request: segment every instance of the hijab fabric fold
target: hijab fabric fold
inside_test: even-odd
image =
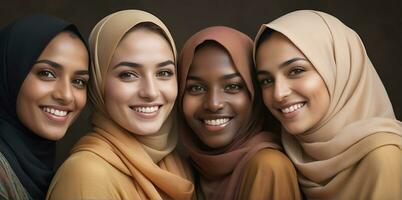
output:
[[[55,156],[55,142],[40,137],[24,126],[17,117],[16,110],[16,103],[18,94],[22,84],[28,74],[39,56],[51,40],[58,34],[64,30],[72,31],[84,41],[75,26],[58,18],[41,14],[35,14],[19,19],[3,28],[0,33],[0,121],[0,150],[7,160],[25,189],[33,199],[44,199],[49,184],[53,174],[53,168]]]
[[[367,155],[378,148],[388,145],[396,146],[401,150],[402,142],[402,126],[400,121],[396,120],[391,104],[385,89],[373,65],[368,57],[363,44],[357,33],[332,16],[323,12],[308,10],[302,10],[287,14],[267,24],[263,24],[255,39],[256,45],[262,33],[267,29],[271,29],[284,35],[309,59],[324,81],[330,94],[330,105],[327,113],[317,124],[308,131],[295,137],[283,130],[282,141],[286,151],[300,173],[300,182],[303,190],[309,198],[320,198],[334,196],[338,191],[331,189],[328,185],[336,185],[340,187],[347,182],[353,181],[353,177],[339,176],[342,171],[350,169],[355,166]],[[355,191],[363,194],[370,191]]]
[[[177,132],[173,119],[174,115],[174,111],[164,123],[162,127],[156,134],[149,136],[141,136],[134,133],[130,133],[108,117],[104,104],[104,77],[105,77],[115,50],[119,43],[127,32],[139,23],[145,22],[149,22],[153,23],[161,28],[169,39],[169,43],[176,59],[176,52],[174,42],[166,26],[156,17],[146,12],[138,10],[123,10],[107,16],[98,23],[90,34],[90,50],[93,57],[92,64],[92,81],[89,89],[91,102],[94,104],[94,112],[92,117],[93,131],[89,134],[81,139],[74,148],[72,152],[85,151],[93,152],[101,157],[114,167],[123,173],[133,178],[133,183],[138,184],[142,192],[141,196],[150,199],[161,199],[166,197],[160,194],[160,190],[170,198],[175,199],[191,199],[193,191],[193,184],[189,181],[175,174],[164,169],[158,165],[164,158],[174,150],[177,142]]]
[[[262,127],[264,120],[261,114],[262,105],[256,96],[255,88],[255,84],[252,79],[253,68],[252,59],[252,40],[244,34],[232,28],[221,26],[217,26],[204,29],[198,32],[187,40],[182,50],[179,62],[179,105],[182,105],[183,96],[185,91],[186,80],[192,63],[196,48],[203,43],[207,41],[213,41],[223,46],[228,53],[232,60],[236,69],[240,74],[246,85],[252,103],[252,113],[237,134],[233,142],[224,148],[214,149],[206,148],[198,138],[192,129],[183,120],[183,125],[180,129],[183,142],[189,153],[192,161],[195,167],[201,176],[201,186],[205,194],[207,199],[237,199],[240,191],[240,184],[245,166],[250,159],[261,149],[268,148],[279,149],[275,136],[268,132],[263,131]]]

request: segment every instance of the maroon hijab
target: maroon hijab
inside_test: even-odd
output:
[[[225,48],[232,60],[236,69],[240,74],[248,90],[252,104],[252,113],[244,123],[231,143],[223,148],[211,149],[205,147],[191,128],[183,121],[183,125],[180,129],[183,142],[190,156],[192,162],[200,176],[202,189],[207,199],[236,199],[239,192],[245,166],[250,159],[260,150],[267,148],[279,149],[280,147],[274,134],[263,130],[263,125],[266,119],[263,115],[263,107],[260,92],[252,77],[254,70],[252,59],[252,54],[253,44],[251,39],[243,33],[231,28],[220,26],[205,28],[192,36],[185,44],[180,55],[178,72],[179,78],[179,106],[181,116],[183,116],[183,106],[182,102],[188,73],[190,69],[196,48],[203,43],[207,41],[213,41],[218,43]]]

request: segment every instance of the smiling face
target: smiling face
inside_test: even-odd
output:
[[[171,48],[168,42],[162,35],[144,28],[137,28],[126,34],[119,44],[113,56],[112,61],[106,76],[105,83],[105,102],[106,110],[112,119],[122,127],[131,132],[140,135],[151,135],[159,131],[165,121],[168,117],[174,105],[178,90],[175,69],[174,56]]]
[[[38,135],[46,139],[53,140],[58,140],[64,136],[68,128],[75,119],[86,104],[86,87],[88,80],[88,66],[89,60],[87,50],[84,44],[77,36],[70,32],[62,32],[55,37],[51,41],[42,52],[21,86],[17,99],[17,104],[16,109],[18,117],[22,123],[24,125]]]
[[[278,32],[274,32],[269,38],[260,45],[257,51],[256,56],[258,80],[262,88],[264,103],[272,113],[281,123],[285,130],[291,134],[296,135],[301,134],[307,131],[319,122],[324,116],[328,109],[330,101],[329,93],[323,80],[312,64],[296,46],[287,38]]]
[[[186,121],[203,143],[211,148],[219,148],[227,145],[232,142],[236,135],[250,115],[252,107],[250,98],[245,84],[242,78],[235,68],[231,59],[226,50],[216,44],[209,44],[197,50],[187,77],[186,88],[183,98],[183,110]]]

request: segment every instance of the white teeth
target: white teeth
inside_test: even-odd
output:
[[[47,107],[43,107],[42,110],[45,112],[50,113],[57,116],[62,117],[66,116],[67,115],[67,111],[59,110],[52,108]]]
[[[229,118],[220,118],[222,119],[208,120],[204,120],[204,123],[208,125],[218,126],[226,123],[229,121]]]
[[[286,114],[289,113],[293,112],[299,109],[305,105],[305,103],[298,103],[296,104],[295,104],[283,109],[281,109],[282,112]]]
[[[160,106],[153,106],[151,107],[134,107],[134,110],[137,112],[148,113],[152,113],[158,111],[159,107]]]

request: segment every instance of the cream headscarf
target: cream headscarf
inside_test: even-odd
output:
[[[91,32],[89,40],[92,59],[91,74],[91,84],[89,88],[90,99],[94,106],[94,112],[92,118],[93,132],[82,138],[73,149],[73,153],[80,151],[89,151],[93,152],[101,157],[123,173],[132,177],[139,185],[147,198],[156,199],[163,199],[159,192],[162,191],[171,198],[176,199],[190,199],[192,195],[193,187],[191,182],[168,171],[160,168],[157,163],[174,150],[177,140],[177,132],[174,125],[174,111],[156,134],[149,136],[142,136],[129,132],[109,118],[104,103],[104,79],[109,69],[110,63],[116,48],[123,37],[132,28],[138,24],[144,22],[152,22],[161,28],[168,38],[176,61],[176,52],[174,42],[166,26],[156,17],[146,12],[138,10],[125,10],[111,14],[100,21]]]
[[[322,12],[307,10],[303,10],[290,13],[262,26],[255,39],[254,56],[256,45],[262,33],[268,28],[279,32],[287,37],[311,62],[323,79],[328,89],[330,97],[330,103],[328,113],[312,128],[299,136],[293,136],[283,131],[282,140],[285,150],[301,174],[299,181],[308,198],[321,198],[325,196],[329,197],[338,192],[330,189],[327,185],[338,185],[340,189],[344,183],[351,181],[352,177],[338,176],[342,171],[350,169],[361,161],[367,154],[380,147],[387,145],[392,145],[402,148],[402,126],[400,121],[396,120],[391,104],[384,87],[380,79],[367,55],[361,39],[354,31],[332,16]],[[363,193],[366,191],[356,191],[356,193]]]

